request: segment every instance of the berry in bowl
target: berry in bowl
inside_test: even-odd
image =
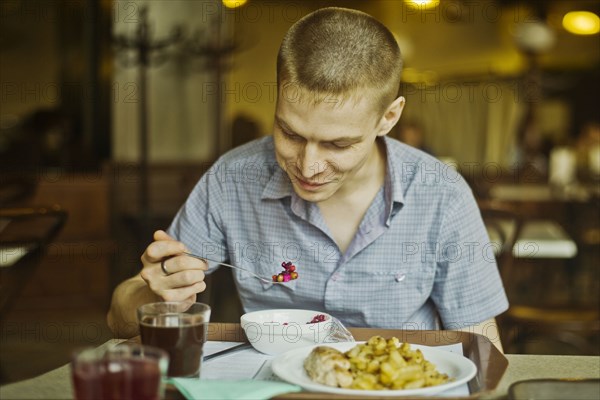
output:
[[[318,344],[330,341],[335,325],[330,315],[319,311],[292,309],[273,309],[251,312],[241,315],[240,323],[249,341],[256,350],[262,353],[270,355],[276,355],[292,349]]]

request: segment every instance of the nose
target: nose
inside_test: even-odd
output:
[[[306,143],[302,151],[299,168],[303,178],[312,178],[316,176],[320,173],[325,170],[324,162],[321,158],[319,149],[318,145],[310,143]]]

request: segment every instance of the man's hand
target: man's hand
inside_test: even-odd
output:
[[[141,258],[143,265],[142,271],[135,276],[121,283],[115,290],[112,297],[111,306],[107,315],[107,322],[115,337],[124,338],[129,338],[139,334],[139,329],[136,312],[137,308],[144,304],[159,301],[182,301],[191,304],[196,301],[196,294],[205,290],[206,286],[204,280],[207,267],[205,262],[182,254],[186,249],[184,245],[168,235],[163,231],[155,231],[154,236],[154,242],[149,245]],[[167,276],[161,269],[161,260],[166,260]]]
[[[206,286],[204,280],[207,267],[206,262],[181,254],[187,250],[184,244],[176,240],[160,229],[154,233],[154,240],[146,249],[141,258],[143,268],[140,273],[141,278],[145,281],[152,292],[159,296],[165,301],[182,301],[190,303],[195,302],[196,294],[205,290]],[[165,259],[165,268],[170,275],[165,274],[161,267],[161,262]]]

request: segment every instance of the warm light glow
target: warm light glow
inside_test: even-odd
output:
[[[403,70],[402,75],[402,81],[407,83],[418,84],[424,84],[427,86],[435,85],[438,80],[438,75],[435,71],[429,70],[421,71],[414,68],[407,67]]]
[[[222,0],[223,5],[228,8],[235,8],[239,7],[243,5],[248,1],[246,0]]]
[[[540,21],[533,20],[526,22],[520,23],[515,26],[513,33],[516,42],[522,49],[539,54],[548,51],[555,44],[555,33],[550,29],[548,25]]]
[[[416,69],[407,67],[403,69],[402,74],[402,80],[405,82],[410,83],[414,83],[419,82],[420,78],[420,74],[419,73]]]
[[[419,9],[426,9],[433,8],[439,5],[439,0],[405,0],[406,3],[409,7]]]
[[[563,27],[568,31],[574,34],[583,35],[591,35],[600,32],[600,18],[594,13],[586,11],[573,11],[566,14],[563,18]]]

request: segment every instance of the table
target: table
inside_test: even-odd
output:
[[[528,379],[549,378],[574,378],[583,379],[592,378],[596,379],[600,378],[600,357],[592,356],[564,356],[542,355],[527,355],[507,354],[506,357],[509,361],[509,366],[495,391],[481,396],[482,399],[505,399],[510,385],[515,382]],[[15,399],[73,399],[73,394],[71,384],[70,367],[66,365],[35,378],[7,385],[0,387],[0,398],[4,400]]]
[[[513,256],[517,258],[531,259],[535,258],[570,259],[577,255],[577,245],[559,224],[554,221],[545,219],[539,219],[525,222],[522,227],[518,238],[512,250]],[[498,221],[498,223],[504,232],[509,236],[514,229],[509,222]],[[500,241],[495,230],[489,228],[488,232],[492,243]]]
[[[521,215],[524,221],[531,219],[545,219],[557,222],[566,229],[571,241],[580,244],[589,240],[585,238],[590,235],[594,236],[600,228],[598,214],[600,202],[600,181],[584,183],[575,183],[561,188],[549,184],[507,183],[496,183],[489,190],[488,197],[494,202],[505,204],[515,208]],[[564,237],[564,231],[561,227],[560,237]]]
[[[540,378],[557,378],[596,379],[600,378],[600,356],[564,356],[542,355],[525,355],[507,354],[508,366],[494,391],[482,393],[480,398],[491,399],[501,399],[506,398],[508,389],[512,383],[522,380]],[[38,377],[0,387],[0,398],[4,400],[13,399],[73,399],[69,365],[65,365]],[[239,336],[239,324],[219,324],[219,332],[223,333],[219,338],[234,341],[244,340]],[[352,333],[358,338],[362,335],[369,335],[380,330],[361,328],[351,328]],[[292,398],[312,399],[315,395],[308,393],[299,393]],[[124,340],[111,340],[101,346],[112,346]],[[291,398],[289,395],[285,395],[280,398]]]
[[[496,184],[490,188],[489,194],[491,198],[503,201],[520,202],[586,202],[591,198],[600,196],[600,189],[598,184],[581,184],[577,183],[560,188],[547,184],[532,184],[522,183],[520,184]]]
[[[568,259],[577,256],[577,245],[567,234],[563,228],[556,222],[549,220],[533,220],[525,223],[513,250],[514,257],[529,258],[557,258]],[[532,252],[532,244],[535,248]]]
[[[47,245],[55,238],[62,228],[68,214],[56,206],[52,207],[28,207],[22,208],[0,209],[0,300],[0,319],[10,308],[13,302],[36,269]]]
[[[543,299],[554,303],[558,297],[561,301],[576,302],[578,277],[587,269],[581,264],[587,249],[580,249],[579,233],[576,215],[582,216],[579,210],[585,203],[562,202],[558,204],[553,200],[547,186],[532,186],[538,189],[531,189],[529,184],[516,186],[497,186],[496,198],[483,203],[489,208],[481,208],[487,227],[491,242],[501,244],[494,247],[507,289],[512,303],[516,300],[522,302],[536,302],[544,296],[551,285],[557,285],[548,292],[553,294],[554,299]],[[515,241],[516,227],[520,227]]]

